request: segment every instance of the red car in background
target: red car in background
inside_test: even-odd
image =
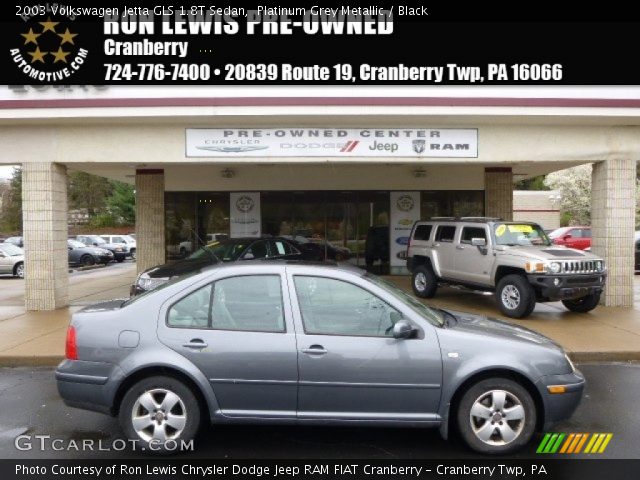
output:
[[[553,231],[548,235],[554,244],[559,245],[563,245],[570,248],[584,250],[591,247],[591,227],[587,226],[572,226],[568,227],[562,227]]]

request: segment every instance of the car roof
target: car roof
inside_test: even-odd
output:
[[[203,272],[212,270],[231,269],[246,268],[258,266],[270,267],[271,266],[283,266],[318,267],[316,268],[342,271],[354,273],[360,275],[364,275],[366,271],[351,264],[328,261],[289,260],[277,260],[255,259],[253,260],[244,260],[240,262],[221,262],[204,267],[201,271]]]

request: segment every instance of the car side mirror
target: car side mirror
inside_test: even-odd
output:
[[[410,322],[404,319],[399,319],[393,326],[393,338],[398,339],[406,339],[411,338],[416,331]]]
[[[255,257],[250,251],[243,256],[244,261],[245,260],[253,260]]]
[[[98,243],[94,242],[93,245],[94,246],[98,246]]]
[[[487,255],[488,251],[486,247],[487,243],[487,242],[486,238],[476,237],[475,237],[471,239],[471,245],[476,246],[482,255]]]

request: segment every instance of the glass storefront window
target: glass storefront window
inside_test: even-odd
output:
[[[468,191],[425,191],[421,192],[421,220],[427,220],[433,217],[451,216],[455,217],[484,216],[484,190],[474,191],[466,190]]]
[[[189,192],[165,192],[165,231],[166,255],[168,259],[184,258],[194,251],[196,227],[196,215],[197,211],[196,200],[196,194]]]

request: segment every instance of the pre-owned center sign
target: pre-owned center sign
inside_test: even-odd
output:
[[[249,129],[186,129],[186,157],[193,157],[395,157],[474,158],[478,156],[478,129],[398,128],[291,128]]]

